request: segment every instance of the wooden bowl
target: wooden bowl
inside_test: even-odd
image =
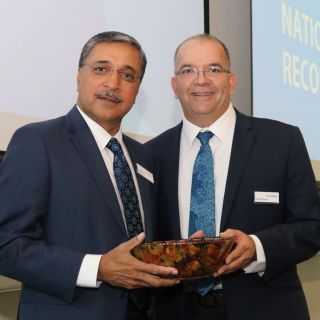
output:
[[[171,277],[183,279],[190,279],[204,277],[211,275],[222,266],[226,257],[231,250],[234,244],[233,239],[211,238],[197,238],[193,239],[184,240],[144,243],[135,247],[132,251],[133,256],[144,262],[164,266],[177,268],[179,274]]]

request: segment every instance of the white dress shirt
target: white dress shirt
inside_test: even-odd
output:
[[[181,135],[180,146],[178,189],[179,211],[181,235],[182,238],[188,238],[188,233],[190,210],[190,205],[193,165],[201,144],[197,136],[198,132],[210,131],[215,135],[208,141],[212,151],[214,166],[215,200],[215,214],[216,228],[215,233],[219,236],[224,196],[229,165],[236,120],[236,115],[231,103],[226,112],[217,120],[207,128],[200,128],[190,122],[184,117]],[[256,244],[257,257],[257,261],[253,261],[244,271],[249,273],[256,272],[263,272],[265,269],[265,255],[260,241],[255,235],[250,235]]]
[[[114,189],[116,193],[121,210],[124,222],[125,220],[123,206],[115,179],[113,167],[113,159],[114,155],[112,151],[105,147],[112,137],[107,131],[89,117],[77,106],[80,113],[86,122],[98,146],[110,176]],[[76,284],[79,287],[98,287],[102,283],[97,280],[97,274],[101,255],[86,254],[82,262]],[[140,205],[140,210],[143,224],[144,226],[144,216],[141,196],[134,169],[129,154],[125,145],[123,142],[121,128],[113,138],[116,138],[121,146],[131,171]]]

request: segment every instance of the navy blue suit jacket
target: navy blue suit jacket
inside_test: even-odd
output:
[[[255,234],[261,240],[266,256],[266,268],[263,278],[256,274],[245,274],[242,270],[222,277],[222,281],[228,313],[230,320],[308,319],[307,306],[297,273],[296,264],[314,255],[320,249],[320,202],[314,176],[302,136],[298,128],[275,121],[248,117],[236,111],[236,124],[224,198],[220,231],[230,228],[241,230],[248,234]],[[148,146],[156,152],[159,159],[159,211],[161,218],[159,228],[162,240],[181,238],[178,209],[178,180],[180,139],[182,123],[148,142]],[[160,311],[165,312],[165,306],[170,305],[169,313],[173,314],[174,310],[181,315],[183,311],[174,308],[170,301],[175,301],[176,308],[183,299],[177,292],[178,288],[172,288],[162,298]],[[279,192],[280,204],[254,204],[254,191]]]
[[[19,319],[87,319],[123,319],[126,307],[127,291],[103,283],[99,289],[76,288],[76,281],[81,263],[85,254],[104,254],[128,239],[124,223],[117,198],[105,164],[92,134],[78,110],[74,107],[65,117],[29,125],[21,128],[14,134],[0,168],[0,274],[19,280],[23,285],[20,302]],[[155,238],[155,196],[153,184],[136,172],[144,210],[146,238],[148,242]],[[125,136],[123,138],[135,168],[138,163],[156,176],[156,165],[153,157],[145,152],[146,147]]]

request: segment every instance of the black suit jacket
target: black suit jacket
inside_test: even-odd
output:
[[[85,254],[104,254],[128,239],[119,204],[105,164],[91,132],[78,110],[74,107],[65,117],[25,126],[14,134],[0,168],[0,274],[19,280],[23,285],[21,294],[19,319],[69,319],[116,319],[124,319],[127,297],[127,291],[103,283],[99,289],[76,288],[76,281],[81,263]],[[145,216],[145,228],[147,241],[152,241],[155,237],[155,192],[153,184],[136,172]],[[138,163],[156,176],[156,165],[153,157],[145,152],[146,147],[125,136],[123,138],[135,168]]]
[[[222,277],[222,281],[228,313],[230,320],[308,319],[307,306],[297,273],[296,264],[314,255],[320,249],[320,202],[314,176],[302,136],[298,128],[275,121],[248,117],[236,111],[236,123],[222,212],[221,231],[231,228],[241,230],[248,234],[254,234],[261,240],[266,256],[266,269],[262,278],[257,274],[246,274],[241,270]],[[178,181],[180,142],[182,122],[149,142],[148,146],[157,152],[160,166],[158,185],[161,219],[159,228],[163,240],[180,238],[180,226],[178,210]],[[279,192],[280,204],[254,204],[254,191]],[[184,301],[178,293],[178,287],[168,291],[167,295],[177,306]],[[163,314],[166,305],[170,305],[170,301],[160,294]],[[182,311],[171,306],[171,314],[175,309],[178,316]]]

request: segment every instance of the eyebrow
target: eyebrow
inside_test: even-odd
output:
[[[93,63],[94,64],[110,64],[110,65],[112,64],[111,61],[107,60],[99,60]],[[121,70],[126,69],[124,70],[129,69],[137,73],[137,71],[130,65],[125,65],[123,66],[119,69],[123,69]]]
[[[193,64],[184,64],[178,69],[181,70],[182,68],[189,67],[193,67],[191,68],[197,67]],[[210,63],[206,66],[218,66],[222,68],[223,68],[221,64],[219,63]]]
[[[193,64],[183,64],[179,69],[175,71],[175,74],[179,73],[183,68],[198,68]],[[206,66],[208,67],[214,67],[216,66],[221,68],[224,69],[222,65],[219,63],[211,63]]]

